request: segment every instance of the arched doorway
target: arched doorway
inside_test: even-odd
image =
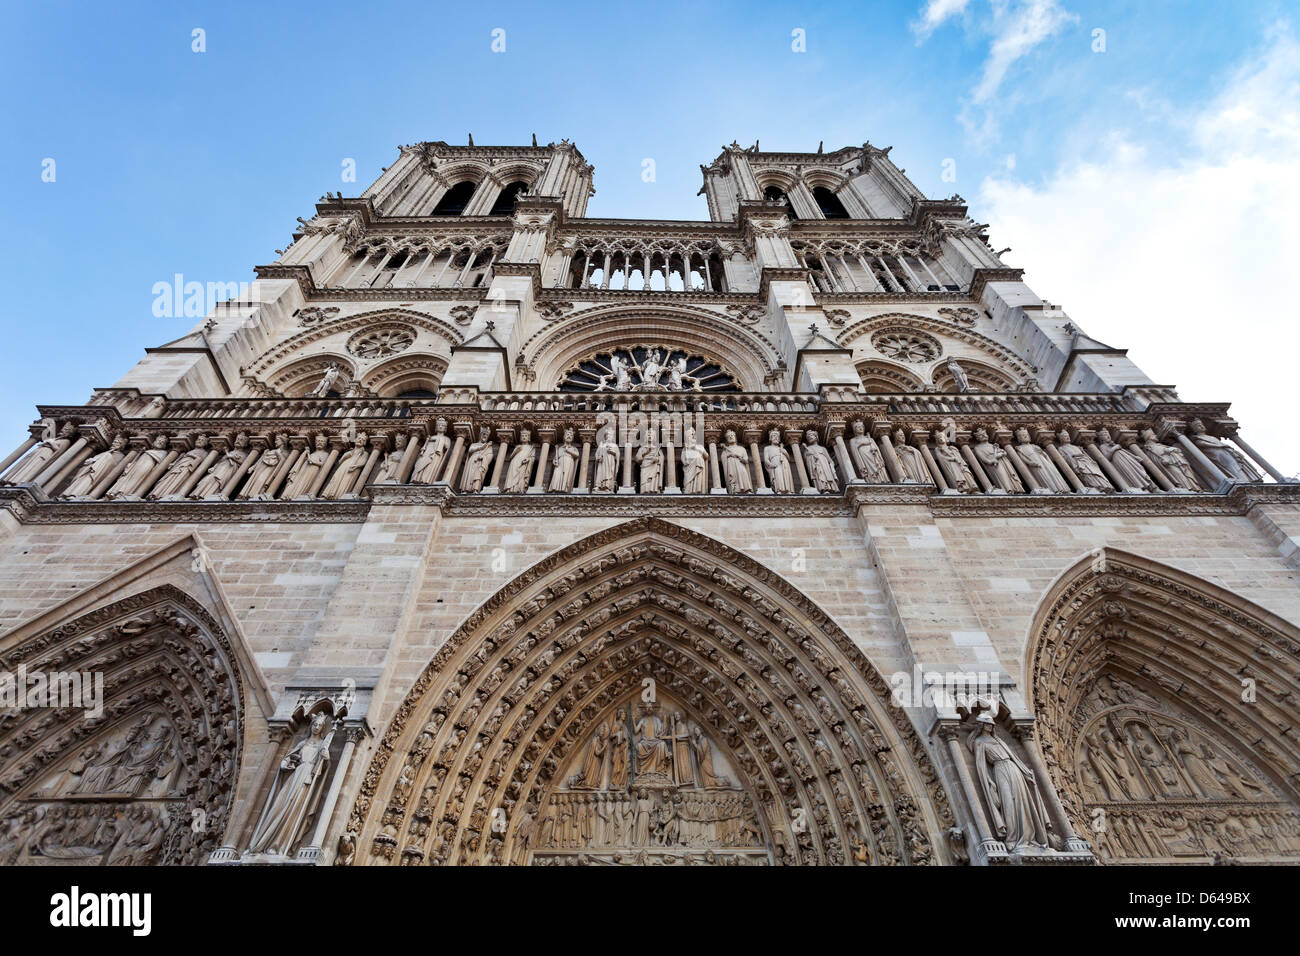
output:
[[[890,706],[887,684],[832,620],[780,576],[711,538],[657,519],[643,518],[597,533],[548,557],[503,588],[449,638],[401,704],[366,775],[342,842],[341,862],[422,864],[709,863],[948,863],[947,849],[937,836],[953,824],[953,813],[923,746],[903,711]]]
[[[1294,701],[1300,697],[1295,661],[1300,654],[1300,630],[1258,606],[1212,584],[1138,556],[1107,548],[1093,553],[1063,575],[1044,600],[1033,624],[1027,662],[1036,719],[1057,790],[1080,833],[1088,835],[1103,862],[1300,861],[1300,749],[1294,737]]]

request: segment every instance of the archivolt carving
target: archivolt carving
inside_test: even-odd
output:
[[[448,366],[447,361],[437,356],[425,354],[405,354],[388,361],[367,372],[362,379],[362,386],[366,392],[383,397],[393,397],[412,390],[436,391]]]
[[[925,386],[919,377],[908,370],[891,362],[881,361],[865,361],[857,363],[856,368],[864,388],[869,392],[885,393],[902,391],[907,392],[920,390]]]
[[[547,558],[498,592],[444,644],[398,708],[364,779],[343,840],[366,862],[437,863],[529,863],[543,810],[573,774],[566,769],[600,731],[628,715],[645,716],[647,677],[663,692],[661,716],[677,712],[719,745],[713,772],[753,805],[764,860],[809,863],[932,863],[947,857],[937,835],[953,823],[952,811],[923,746],[904,712],[889,705],[886,683],[846,636],[820,609],[772,571],[707,537],[649,517],[597,533]],[[634,784],[658,773],[670,779],[655,798],[681,793],[680,764],[663,757],[642,754],[627,771]],[[652,841],[657,852],[690,853],[692,848],[661,835]]]
[[[1300,859],[1300,796],[1296,776],[1300,751],[1294,737],[1294,701],[1300,697],[1300,632],[1291,625],[1236,595],[1186,574],[1124,552],[1103,548],[1066,572],[1049,593],[1035,619],[1027,661],[1036,717],[1056,787],[1080,832],[1097,842],[1102,859],[1113,860]]]
[[[198,864],[219,844],[229,814],[243,736],[243,686],[228,639],[210,613],[170,584],[142,592],[0,652],[0,671],[10,674],[97,673],[103,674],[103,716],[93,719],[79,706],[15,709],[0,716],[0,864],[24,863],[139,864]]]

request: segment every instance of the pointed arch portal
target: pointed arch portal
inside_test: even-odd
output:
[[[657,519],[643,518],[594,534],[541,561],[496,593],[446,641],[400,705],[368,770],[343,839],[342,861],[413,864],[720,863],[946,863],[947,848],[937,836],[953,824],[952,811],[925,750],[903,711],[890,705],[887,684],[835,623],[788,582],[753,560],[706,536]]]
[[[1088,834],[1104,862],[1300,862],[1300,749],[1295,736],[1295,705],[1300,699],[1300,631],[1264,609],[1220,587],[1136,555],[1104,547],[1064,573],[1043,601],[1032,628],[1027,660],[1037,725],[1057,789],[1079,832]]]

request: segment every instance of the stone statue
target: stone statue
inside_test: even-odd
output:
[[[957,393],[967,393],[971,391],[967,374],[954,357],[949,356],[945,362],[945,366],[952,376]]]
[[[1152,429],[1146,429],[1141,432],[1144,450],[1163,470],[1176,491],[1199,491],[1202,487],[1193,469],[1181,450],[1175,447],[1161,443]]]
[[[1231,480],[1245,482],[1257,482],[1262,481],[1260,474],[1236,447],[1225,441],[1209,434],[1203,422],[1199,419],[1195,419],[1190,423],[1191,441]]]
[[[702,728],[696,724],[692,732],[693,744],[700,775],[699,785],[706,788],[726,788],[731,785],[730,781],[715,771],[712,745]]]
[[[852,423],[852,437],[848,445],[851,458],[859,473],[867,481],[873,483],[889,483],[890,479],[881,453],[874,440],[865,433],[865,422],[859,418]]]
[[[280,498],[286,500],[310,495],[313,487],[329,457],[328,436],[322,432],[315,436],[313,449],[301,455],[290,471]]]
[[[983,428],[977,428],[973,435],[975,441],[972,451],[977,460],[981,463],[990,481],[997,487],[1009,493],[1023,493],[1025,489],[1012,464],[1007,450],[990,442],[987,431]]]
[[[202,434],[196,437],[193,448],[178,457],[146,496],[148,500],[163,500],[172,501],[181,499],[181,491],[184,485],[203,462],[208,455],[209,443],[207,436]]]
[[[592,736],[584,753],[579,771],[567,784],[572,787],[593,790],[602,789],[609,755],[609,739],[610,733],[608,723],[602,722]]]
[[[249,844],[248,853],[288,856],[305,836],[323,790],[330,759],[329,750],[334,732],[334,721],[322,712],[312,717],[307,735],[292,748],[280,764],[280,770]]]
[[[682,493],[687,494],[704,494],[708,491],[706,473],[709,454],[703,445],[697,443],[695,430],[688,427],[680,456],[683,472]]]
[[[639,466],[640,490],[641,494],[652,494],[662,492],[663,482],[663,467],[664,455],[657,442],[652,439],[648,438],[636,452],[636,460]]]
[[[415,484],[428,484],[435,481],[452,444],[450,439],[446,436],[447,422],[445,418],[438,418],[435,424],[435,433],[429,438],[416,461],[410,480]]]
[[[155,438],[150,448],[142,450],[108,490],[105,497],[110,500],[138,500],[146,490],[146,486],[149,476],[158,465],[166,459],[168,439],[161,435]]]
[[[353,496],[353,488],[368,459],[367,445],[368,437],[365,432],[357,432],[353,440],[353,447],[341,454],[336,462],[332,475],[323,487],[320,498],[330,500]]]
[[[804,455],[809,479],[820,492],[839,493],[840,487],[829,450],[818,443],[816,430],[808,429],[805,434],[804,445]]]
[[[1052,493],[1069,493],[1071,487],[1060,474],[1046,452],[1038,445],[1033,442],[1027,428],[1021,427],[1016,430],[1017,450],[1021,460],[1029,474],[1033,485],[1031,492],[1035,494]]]
[[[103,477],[110,472],[123,457],[126,440],[124,433],[115,436],[109,448],[86,460],[68,485],[58,496],[62,501],[87,496]],[[207,439],[201,437],[205,444]]]
[[[976,719],[979,728],[968,738],[968,745],[973,755],[977,777],[988,807],[991,822],[998,837],[1012,854],[1022,847],[1048,847],[1050,823],[1033,772],[996,736],[994,718],[984,711]]]
[[[894,431],[894,447],[901,474],[901,483],[920,483],[924,484],[933,482],[922,453],[919,449],[908,443],[906,435],[900,427]]]
[[[67,422],[55,437],[46,439],[37,444],[11,472],[6,481],[15,484],[32,481],[53,461],[67,450],[77,432],[77,426]]]
[[[1084,449],[1072,443],[1068,430],[1063,428],[1058,434],[1058,450],[1065,462],[1071,466],[1084,488],[1085,493],[1108,493],[1114,491],[1113,487],[1096,462]]]
[[[602,429],[600,439],[595,450],[596,470],[594,484],[594,491],[600,493],[614,492],[619,485],[619,466],[621,455],[613,426]]]
[[[695,779],[692,761],[692,741],[689,727],[682,712],[676,710],[671,719],[670,737],[672,746],[673,783],[679,787],[695,787]]]
[[[720,454],[724,483],[730,494],[746,494],[754,492],[749,465],[749,455],[746,449],[738,443],[736,433],[732,430],[728,430],[725,435],[725,445]]]
[[[549,492],[573,493],[581,451],[574,443],[574,429],[570,427],[564,430],[562,443],[556,446],[553,461],[553,469],[549,485]]]
[[[223,498],[222,489],[228,480],[235,474],[249,454],[249,440],[246,433],[240,432],[236,436],[233,446],[218,458],[205,475],[196,485],[188,497],[195,500],[215,500]]]
[[[613,390],[624,391],[631,390],[631,381],[629,365],[621,356],[614,354],[611,359],[612,376],[614,380]]]
[[[478,440],[470,444],[460,483],[460,491],[474,493],[482,490],[494,457],[495,446],[491,440],[491,434],[489,426],[481,426]]]
[[[627,727],[627,712],[620,709],[616,714],[615,722],[609,739],[610,755],[610,771],[609,788],[620,791],[625,789],[628,783],[628,771],[629,737]]]
[[[951,488],[963,493],[975,493],[980,490],[972,472],[961,455],[957,447],[950,443],[948,429],[935,432],[934,438],[935,442],[934,457],[945,475]]]
[[[641,370],[641,388],[647,390],[657,389],[661,387],[660,380],[664,370],[661,349],[655,348],[648,353],[646,361]]]
[[[1120,478],[1124,491],[1129,493],[1154,492],[1159,490],[1137,457],[1113,441],[1108,429],[1102,428],[1097,431],[1097,449],[1110,461]]]
[[[662,720],[657,714],[649,713],[638,718],[634,726],[636,763],[635,772],[638,780],[647,775],[662,774],[666,776],[671,772],[671,754],[669,741],[663,738],[664,729]]]
[[[341,374],[339,367],[336,362],[329,362],[322,376],[321,380],[309,396],[313,398],[325,397],[337,382]]]
[[[771,429],[768,436],[769,441],[762,451],[762,458],[772,491],[777,494],[791,494],[795,492],[790,453],[781,443],[781,432],[777,429]]]
[[[164,412],[165,406],[165,397],[157,394],[140,414],[141,418],[154,419],[161,418]]]
[[[239,496],[241,499],[260,500],[271,500],[271,484],[288,452],[287,437],[282,433],[275,436],[273,447],[263,452],[250,470]]]
[[[404,458],[408,436],[400,434],[394,439],[394,449],[385,455],[374,480],[375,484],[397,484],[400,480],[401,465]]]
[[[532,469],[537,457],[537,449],[531,442],[531,431],[527,428],[522,428],[520,434],[520,442],[513,451],[510,457],[502,489],[503,493],[522,494],[527,492]]]

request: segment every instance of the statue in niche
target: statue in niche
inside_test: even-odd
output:
[[[208,437],[202,434],[196,437],[193,448],[178,457],[145,497],[149,500],[160,500],[173,501],[181,499],[181,491],[184,485],[207,457],[209,446]]]
[[[1204,423],[1199,419],[1195,419],[1190,423],[1191,441],[1231,480],[1245,482],[1260,482],[1262,478],[1256,469],[1236,447],[1225,441],[1209,434]]]
[[[775,494],[791,494],[795,492],[790,453],[782,444],[780,430],[773,428],[768,433],[768,445],[762,449],[762,460],[766,470],[770,487]]]
[[[1153,430],[1148,428],[1141,432],[1144,450],[1164,471],[1175,491],[1200,491],[1201,486],[1193,469],[1180,449],[1160,442]]]
[[[961,393],[967,393],[971,391],[968,375],[959,363],[953,357],[949,356],[945,362],[945,367],[952,376],[956,392]]]
[[[168,438],[160,435],[155,438],[150,447],[140,452],[109,489],[104,497],[110,500],[135,500],[142,497],[149,477],[156,467],[167,458]]]
[[[1082,448],[1072,443],[1068,430],[1062,428],[1058,434],[1058,451],[1067,464],[1072,468],[1082,485],[1084,493],[1096,494],[1113,492],[1114,488],[1099,467],[1095,460]]]
[[[935,432],[934,439],[935,443],[934,456],[945,475],[951,488],[964,493],[978,492],[979,488],[973,474],[956,447],[950,443],[949,428]]]
[[[1107,428],[1100,428],[1097,433],[1097,448],[1106,459],[1110,461],[1120,478],[1124,491],[1129,493],[1152,492],[1159,491],[1158,487],[1150,477],[1142,463],[1136,456],[1113,441],[1111,434]]]
[[[613,492],[617,489],[619,482],[618,472],[621,455],[614,428],[610,426],[602,430],[595,452],[596,468],[594,487],[595,492]]]
[[[384,457],[374,481],[378,484],[396,484],[400,482],[400,474],[408,440],[408,436],[400,433],[394,440],[393,450],[387,453]]]
[[[460,484],[460,492],[476,493],[482,490],[492,463],[495,447],[491,439],[490,427],[481,426],[478,440],[470,444]]]
[[[662,491],[662,481],[664,456],[659,444],[648,437],[636,453],[636,460],[639,466],[640,492],[644,494],[654,494]]]
[[[239,497],[243,499],[260,500],[268,500],[272,497],[270,486],[278,471],[280,465],[288,453],[287,437],[283,434],[275,436],[273,447],[263,452],[249,472]]]
[[[161,418],[164,412],[165,406],[165,397],[157,394],[140,414],[141,418],[154,419]]]
[[[315,436],[313,449],[300,456],[291,469],[281,496],[285,500],[310,495],[313,487],[329,457],[328,436],[324,433],[320,433]]]
[[[68,500],[87,496],[105,475],[109,473],[123,457],[126,440],[124,433],[115,436],[109,448],[87,459],[67,486],[58,496],[60,500]],[[206,447],[206,438],[200,437]]]
[[[692,763],[692,740],[690,729],[682,712],[676,710],[671,719],[670,736],[672,743],[673,783],[681,787],[692,787],[696,784]]]
[[[732,494],[748,494],[753,492],[748,451],[739,444],[734,430],[728,430],[725,434],[725,444],[720,454],[724,483],[728,492]]]
[[[189,498],[196,500],[218,500],[223,498],[222,489],[230,478],[235,474],[249,454],[249,440],[246,433],[240,432],[236,437],[233,446],[220,456],[190,493]]]
[[[510,457],[502,490],[506,493],[519,494],[526,493],[534,464],[537,456],[537,450],[531,442],[531,431],[527,428],[522,428],[520,434],[520,442]]]
[[[358,432],[353,439],[353,446],[339,456],[331,476],[321,491],[321,498],[330,500],[353,496],[352,490],[368,458],[367,446],[369,438],[365,432]]]
[[[325,397],[333,389],[341,376],[341,372],[336,362],[330,361],[327,366],[320,381],[310,394],[311,399]]]
[[[435,432],[427,441],[416,461],[410,481],[415,484],[432,484],[437,479],[443,463],[451,447],[451,440],[446,436],[447,422],[445,418],[438,418],[435,424]]]
[[[859,418],[852,423],[852,437],[848,445],[851,458],[859,473],[866,481],[874,483],[889,483],[890,479],[881,453],[873,438],[865,434],[865,422]]]
[[[688,427],[680,456],[683,470],[682,493],[687,494],[703,494],[707,492],[706,472],[709,453],[703,445],[697,443],[695,430]]]
[[[972,452],[984,468],[987,475],[995,486],[1009,493],[1023,493],[1025,489],[1011,461],[1007,450],[990,442],[987,431],[983,428],[977,428],[973,434],[974,442]]]
[[[900,470],[902,483],[932,483],[933,479],[926,465],[922,452],[914,446],[909,444],[905,432],[900,428],[894,432],[894,447]]]
[[[26,455],[5,480],[15,484],[34,481],[43,470],[70,447],[77,432],[77,426],[68,422],[53,437],[42,440]]]
[[[664,727],[662,718],[656,713],[650,712],[637,718],[634,728],[635,740],[636,774],[637,780],[648,775],[662,775],[666,777],[671,773],[671,753],[669,741],[663,738]]]
[[[995,833],[1011,853],[1026,847],[1046,848],[1050,845],[1048,816],[1033,773],[996,734],[994,718],[987,712],[981,712],[976,719],[977,729],[968,739],[968,746],[973,754],[977,778],[985,798]]]
[[[808,429],[805,434],[803,451],[810,482],[821,492],[836,494],[841,490],[829,450],[819,444],[817,433],[812,429]]]
[[[335,721],[324,713],[317,713],[312,717],[307,733],[289,752],[281,762],[280,769],[248,847],[249,854],[270,854],[289,856],[304,836],[321,797],[330,760],[329,750],[335,730]]]
[[[568,426],[564,429],[562,443],[556,446],[553,461],[553,469],[548,489],[552,492],[573,493],[581,451],[574,443],[574,429]]]
[[[1028,429],[1022,426],[1016,430],[1017,452],[1030,476],[1032,484],[1031,493],[1037,494],[1050,493],[1069,493],[1071,487],[1060,474],[1044,449],[1032,441]]]

